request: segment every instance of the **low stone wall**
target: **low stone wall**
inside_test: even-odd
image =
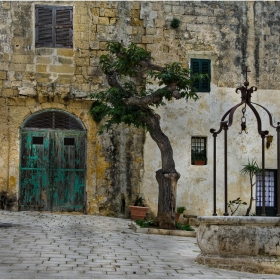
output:
[[[197,233],[197,241],[202,253],[196,259],[197,263],[205,264],[219,268],[232,269],[243,271],[258,273],[267,273],[280,274],[280,218],[276,217],[210,217],[202,216],[197,218],[200,224]]]

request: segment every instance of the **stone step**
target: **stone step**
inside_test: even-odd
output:
[[[183,214],[183,218],[182,218],[181,222],[185,224],[188,224],[193,227],[198,227],[199,225],[199,220],[198,222],[197,217],[198,216],[192,215]]]
[[[131,228],[135,231],[133,232],[149,234],[169,235],[179,236],[192,237],[196,237],[196,231],[175,230],[160,229],[154,228],[142,228],[139,226],[133,221],[131,223]]]

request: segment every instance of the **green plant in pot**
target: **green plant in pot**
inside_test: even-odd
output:
[[[206,150],[205,149],[201,150],[196,149],[192,149],[191,154],[192,164],[199,165],[205,165],[205,164],[207,160],[206,154]]]
[[[175,217],[175,222],[178,222],[180,216],[186,209],[186,208],[182,206],[178,206],[176,210]]]
[[[145,205],[144,204],[144,200],[146,200],[142,197],[141,196],[137,196],[135,200],[133,200],[133,205],[136,206],[144,207]]]
[[[144,219],[149,208],[145,206],[144,201],[146,199],[142,198],[144,197],[138,196],[133,201],[133,205],[129,206],[131,217],[132,220],[144,220]]]

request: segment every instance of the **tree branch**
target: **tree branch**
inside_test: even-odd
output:
[[[167,90],[172,92],[172,96],[178,99],[182,97],[177,89],[176,84],[172,84],[160,89],[159,89],[152,93],[152,94],[141,97],[136,97],[136,96],[124,99],[123,98],[123,102],[127,105],[131,105],[129,106],[136,105],[142,106],[145,105],[154,104],[158,104],[162,102],[163,98],[162,94],[162,90]]]
[[[158,65],[154,64],[151,62],[151,58],[150,58],[143,60],[138,63],[142,66],[141,67],[140,73],[143,73],[149,70],[162,71],[165,69],[165,68]]]
[[[111,72],[107,75],[107,79],[108,83],[110,86],[111,87],[120,88],[118,89],[124,90],[119,81],[117,72],[113,71]]]
[[[136,97],[136,96],[128,98],[123,99],[124,104],[131,106],[136,105],[142,106],[145,105],[153,104],[157,104],[161,103],[163,98],[159,91],[159,89],[151,94],[143,97]]]

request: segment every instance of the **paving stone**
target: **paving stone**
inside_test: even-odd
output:
[[[2,228],[0,236],[0,278],[43,279],[52,279],[63,278],[74,279],[85,278],[90,279],[94,278],[109,279],[153,279],[183,279],[190,278],[203,279],[207,278],[228,279],[246,278],[255,279],[278,279],[280,275],[262,275],[251,273],[246,273],[212,268],[194,263],[196,258],[200,251],[195,238],[191,237],[152,235],[134,233],[129,227],[130,220],[116,218],[86,215],[41,213],[37,212],[18,212],[0,211],[0,223],[15,223],[18,227]]]

